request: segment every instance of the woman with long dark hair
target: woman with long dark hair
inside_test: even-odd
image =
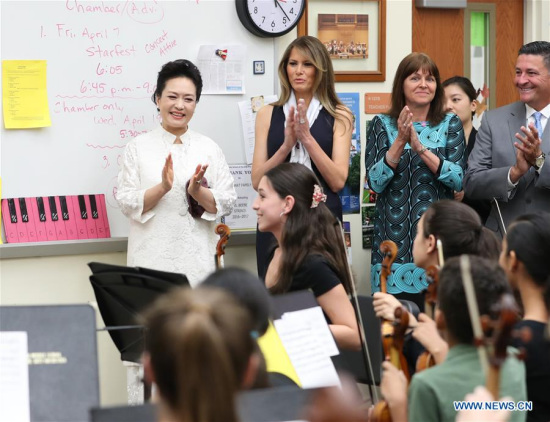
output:
[[[268,171],[261,179],[258,189],[258,196],[252,205],[258,216],[258,229],[263,232],[271,232],[279,244],[270,251],[265,282],[270,291],[275,294],[299,290],[311,289],[329,321],[329,326],[339,346],[344,348],[360,349],[360,341],[355,314],[348,296],[352,289],[342,231],[338,221],[325,205],[326,196],[315,174],[303,165],[296,163],[284,163]]]

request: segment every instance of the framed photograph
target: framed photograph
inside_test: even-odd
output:
[[[339,0],[336,8],[333,0],[307,0],[304,14],[298,25],[298,36],[311,35],[316,37],[325,44],[331,56],[337,82],[356,82],[385,81],[386,43],[386,0]]]

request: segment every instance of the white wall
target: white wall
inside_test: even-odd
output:
[[[0,260],[0,305],[23,304],[52,304],[85,303],[94,301],[94,295],[88,279],[90,272],[86,264],[95,261],[124,265],[126,261],[126,253],[117,253],[52,257],[5,259]],[[386,45],[386,81],[373,83],[337,83],[337,90],[341,92],[360,92],[362,153],[365,149],[365,122],[373,117],[364,114],[364,92],[390,92],[393,76],[400,60],[411,51],[412,13],[411,0],[387,0]],[[99,332],[98,339],[101,401],[102,405],[124,404],[126,398],[126,372],[122,366],[118,352],[112,343],[107,333]],[[352,224],[353,271],[361,293],[370,293],[370,287],[367,282],[370,271],[370,250],[362,250],[361,220],[359,213],[345,217]],[[256,272],[255,251],[253,246],[228,247],[225,257],[225,266],[238,266]],[[278,40],[276,50],[280,56],[290,41],[296,37],[296,32],[287,35]],[[104,324],[98,315],[98,328]]]

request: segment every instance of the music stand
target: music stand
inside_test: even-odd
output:
[[[158,297],[176,287],[190,287],[189,281],[186,276],[182,274],[172,273],[138,267],[127,267],[93,262],[88,264],[93,273],[90,279],[105,327],[120,353],[123,361],[139,363],[141,355],[144,349],[144,340],[143,327],[137,324],[137,316]]]

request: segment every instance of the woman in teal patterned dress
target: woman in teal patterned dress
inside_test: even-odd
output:
[[[452,199],[454,191],[462,191],[462,181],[465,164],[465,141],[461,121],[455,114],[445,114],[445,98],[437,66],[427,55],[420,53],[411,53],[402,60],[395,75],[391,97],[391,106],[388,113],[377,115],[372,121],[368,132],[365,159],[368,181],[371,189],[377,193],[371,266],[371,281],[372,293],[380,290],[379,278],[382,258],[379,248],[381,241],[388,239],[396,242],[399,252],[387,281],[387,291],[400,299],[412,300],[424,309],[423,292],[427,286],[424,271],[413,264],[412,249],[418,222],[421,216],[431,203],[443,199]]]

